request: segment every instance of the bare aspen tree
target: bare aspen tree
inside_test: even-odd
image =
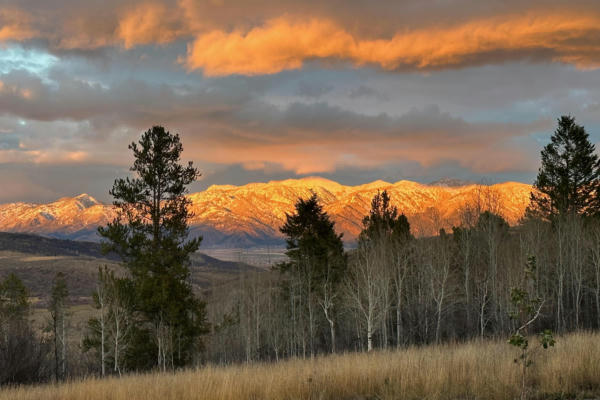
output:
[[[99,272],[98,281],[96,287],[96,291],[94,294],[94,299],[99,312],[99,319],[98,317],[100,333],[100,349],[101,371],[101,375],[105,377],[106,371],[106,355],[105,346],[106,342],[107,308],[107,289],[106,287],[102,269],[99,267]]]
[[[581,309],[583,297],[586,267],[583,224],[581,217],[574,215],[568,215],[565,221],[566,225],[567,235],[569,241],[568,246],[569,274],[571,275],[572,289],[572,302],[574,309],[572,313],[574,317],[573,328],[580,329],[581,313]]]
[[[478,246],[475,228],[482,211],[482,187],[478,186],[472,197],[459,209],[459,217],[460,227],[453,227],[453,234],[457,247],[458,262],[462,273],[462,284],[463,288],[465,316],[467,329],[472,329],[473,323],[473,286],[478,293],[480,289],[477,285],[473,285],[474,276],[476,272]],[[487,305],[487,301],[479,304],[484,307],[477,307],[481,316],[482,309]]]
[[[331,275],[332,273],[331,269],[328,264],[325,281],[322,283],[322,287],[320,291],[319,303],[323,311],[325,317],[329,325],[330,331],[331,353],[335,353],[336,349],[335,318],[333,314],[335,304],[338,294],[334,288]]]
[[[442,229],[439,240],[433,242],[433,245],[428,249],[430,254],[425,256],[425,265],[429,272],[429,278],[431,294],[435,304],[436,314],[435,342],[439,343],[441,336],[441,328],[444,309],[447,305],[448,299],[451,290],[450,286],[452,256],[450,239]]]
[[[315,354],[314,340],[315,338],[315,314],[314,310],[315,302],[315,291],[313,286],[314,282],[313,275],[313,269],[312,258],[309,254],[306,258],[304,271],[303,275],[304,279],[304,286],[306,290],[305,295],[305,300],[307,305],[308,315],[309,336],[310,350],[311,359]]]
[[[257,271],[254,271],[251,276],[251,293],[252,301],[253,327],[253,331],[255,339],[255,352],[258,353],[260,352],[261,344],[261,316],[262,318],[261,307],[262,303],[260,283],[258,273]]]
[[[112,342],[113,372],[121,375],[121,360],[128,347],[129,337],[132,326],[132,309],[133,305],[132,292],[128,280],[117,279],[112,272],[109,279],[110,284],[109,288],[110,292],[108,305],[109,309],[109,332]]]
[[[600,328],[600,224],[593,224],[589,230],[588,240],[591,257],[591,264],[593,276],[592,280],[593,284],[594,301],[596,310],[596,327]]]
[[[472,327],[473,289],[472,291],[473,270],[475,247],[473,230],[470,228],[455,228],[453,228],[453,237],[457,243],[458,260],[462,274],[462,289],[464,297],[465,320],[465,324],[468,330]]]
[[[99,268],[98,279],[93,297],[95,305],[98,311],[98,316],[88,320],[88,331],[83,340],[83,347],[84,351],[94,348],[98,354],[101,367],[102,376],[106,375],[112,356],[113,373],[121,375],[121,359],[126,348],[132,323],[133,303],[131,284],[127,279],[117,278],[114,272],[105,266]]]
[[[476,292],[477,296],[478,313],[479,329],[479,336],[482,337],[485,335],[486,331],[489,321],[489,317],[487,313],[488,306],[490,302],[489,287],[489,280],[487,275],[487,271],[483,270],[482,273],[483,274],[477,282],[476,286],[477,288]]]
[[[65,379],[67,366],[66,354],[67,346],[67,310],[68,290],[66,284],[65,277],[62,272],[58,272],[55,277],[53,283],[49,308],[50,314],[50,329],[53,335],[54,359],[54,376],[56,381]]]
[[[252,361],[253,353],[252,339],[253,335],[253,328],[251,312],[252,308],[248,294],[247,285],[248,287],[248,274],[242,274],[240,281],[238,307],[238,312],[240,323],[240,334],[242,335],[244,346],[245,359],[246,363],[250,363]]]
[[[568,249],[569,233],[567,228],[567,224],[562,220],[560,220],[555,224],[557,257],[556,264],[556,331],[560,333],[564,332],[566,328],[565,318],[564,293],[569,261]]]
[[[284,306],[288,303],[283,303],[276,301],[281,297],[280,288],[276,285],[277,282],[272,274],[264,277],[267,279],[266,296],[266,340],[271,348],[276,361],[282,357],[286,344],[284,342],[293,340],[293,336],[290,329],[289,318],[286,312],[287,308]]]
[[[357,250],[357,255],[350,265],[348,277],[346,281],[345,291],[349,302],[348,306],[354,310],[362,319],[366,329],[367,351],[373,350],[373,335],[383,315],[383,307],[385,303],[383,285],[381,281],[386,279],[382,274],[383,260],[377,256],[381,253],[369,246],[363,246]]]
[[[500,264],[499,259],[501,246],[503,246],[507,238],[509,226],[501,216],[485,210],[479,217],[476,228],[481,240],[482,249],[485,256],[486,270],[485,276],[486,276],[485,282],[489,287],[489,295],[491,310],[493,317],[495,331],[502,330],[502,322],[504,317],[501,313],[501,286],[499,280],[499,274]],[[480,305],[484,304],[483,300]]]
[[[242,274],[239,291],[240,298],[238,303],[240,320],[240,334],[244,337],[246,362],[250,362],[260,357],[261,341],[262,315],[262,296],[263,298],[260,276],[258,271],[251,272]]]
[[[377,271],[381,276],[376,280],[380,286],[381,298],[381,317],[380,319],[381,327],[379,331],[381,339],[381,348],[387,348],[389,339],[388,336],[388,323],[390,320],[389,315],[391,307],[392,285],[393,280],[392,273],[392,262],[393,262],[391,250],[389,247],[391,247],[390,241],[387,241],[380,244],[380,255],[376,258],[381,263]]]
[[[392,267],[392,276],[395,294],[396,324],[396,346],[400,347],[404,340],[403,337],[402,311],[404,306],[403,300],[405,295],[404,289],[411,265],[413,261],[412,256],[414,251],[412,243],[395,243],[393,254]]]

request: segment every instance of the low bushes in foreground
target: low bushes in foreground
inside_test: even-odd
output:
[[[91,378],[62,384],[12,388],[0,391],[0,399],[22,400],[37,399],[102,399],[125,400],[137,399],[152,400],[222,399],[227,400],[258,399],[513,399],[519,396],[520,373],[514,363],[515,351],[504,341],[478,341],[465,344],[451,344],[393,351],[333,355],[304,360],[291,360],[270,364],[265,363],[229,366],[206,366],[198,369],[174,373],[159,373],[104,379]],[[577,333],[558,338],[555,348],[537,354],[529,376],[530,398],[570,398],[600,395],[600,333]]]

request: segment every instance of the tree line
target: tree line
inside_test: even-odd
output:
[[[118,214],[114,221],[99,229],[104,251],[119,254],[124,268],[114,271],[100,266],[93,301],[96,315],[89,320],[81,347],[90,369],[102,375],[157,369],[164,371],[207,362],[225,363],[303,357],[342,351],[363,351],[481,337],[503,337],[519,330],[515,299],[524,281],[539,310],[534,323],[526,332],[550,330],[561,333],[577,329],[600,329],[600,162],[584,128],[565,115],[541,154],[542,162],[526,214],[518,225],[510,228],[503,217],[503,203],[491,187],[483,186],[461,209],[461,223],[448,232],[442,229],[436,237],[414,238],[407,219],[393,204],[386,190],[373,197],[369,214],[364,217],[356,248],[345,250],[342,238],[317,195],[298,200],[280,231],[286,237],[287,260],[267,271],[242,274],[236,282],[212,290],[201,300],[190,284],[190,255],[199,248],[202,238],[188,239],[189,202],[185,188],[200,175],[192,164],[179,164],[182,148],[179,136],[157,126],[144,133],[139,142],[129,146],[135,156],[131,178],[117,179],[111,191]],[[0,376],[0,383],[35,381],[43,376],[59,380],[70,375],[65,335],[69,318],[64,277],[57,276],[51,298],[48,328],[41,339],[28,322],[27,290],[15,276],[9,276],[0,287],[0,371],[14,371]],[[21,365],[14,354],[28,354],[32,365]]]
[[[209,311],[212,330],[208,338],[207,359],[220,362],[275,360],[285,357],[308,357],[333,351],[359,351],[482,337],[506,337],[521,328],[515,309],[516,293],[523,295],[522,283],[529,280],[527,298],[540,306],[533,325],[527,327],[529,332],[559,332],[600,328],[600,163],[587,133],[571,116],[558,119],[558,127],[541,154],[542,162],[525,216],[516,227],[510,227],[503,217],[503,203],[491,187],[483,186],[460,209],[460,224],[447,233],[443,228],[436,237],[413,238],[407,218],[394,207],[387,192],[378,192],[372,200],[370,213],[364,218],[356,249],[344,251],[341,237],[315,195],[308,199],[299,199],[281,231],[286,237],[288,261],[278,265],[269,273],[249,273],[225,295],[216,292]]]

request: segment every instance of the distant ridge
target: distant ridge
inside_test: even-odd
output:
[[[115,255],[102,255],[99,243],[49,238],[30,234],[0,232],[0,281],[12,272],[22,280],[29,290],[35,307],[45,307],[50,296],[53,278],[57,272],[64,272],[73,304],[91,304],[90,296],[96,288],[98,268],[105,265],[115,269],[120,259]],[[240,271],[258,271],[262,269],[242,262],[220,260],[202,253],[196,253],[191,256],[190,273],[190,280],[194,289],[198,292],[205,290],[218,283],[227,281],[237,276]],[[118,273],[124,269],[117,269]]]
[[[455,187],[466,186],[477,184],[473,181],[463,180],[451,178],[446,177],[436,181],[428,183],[429,187],[430,186]]]
[[[121,261],[120,257],[113,253],[107,254],[103,254],[99,243],[50,238],[31,234],[0,232],[0,251],[7,251],[53,257],[60,256],[83,257],[94,258],[115,261]],[[256,268],[242,262],[224,261],[199,252],[192,257],[192,266],[197,267],[199,266],[226,271],[249,270],[255,270]]]
[[[203,191],[189,195],[195,215],[191,222],[191,234],[204,236],[203,247],[233,247],[278,246],[284,244],[278,228],[284,223],[286,213],[292,213],[294,204],[299,197],[305,198],[315,192],[336,224],[336,231],[343,233],[345,242],[354,242],[360,230],[362,218],[369,212],[371,199],[378,190],[387,190],[395,206],[409,218],[414,235],[435,235],[441,227],[448,228],[459,223],[460,210],[467,203],[486,192],[493,192],[501,213],[510,224],[516,224],[522,215],[529,201],[531,186],[523,183],[509,182],[486,186],[478,186],[473,183],[447,178],[427,184],[403,180],[393,183],[380,180],[362,185],[347,186],[319,176],[262,183],[252,183],[241,186],[225,185],[214,185]],[[98,241],[97,227],[113,219],[115,215],[112,205],[104,205],[86,193],[72,198],[67,197],[48,204],[14,203],[0,205],[0,231],[33,233],[56,238],[90,241]]]
[[[16,233],[0,232],[0,251],[12,251],[21,253],[34,254],[48,256],[80,256],[98,258],[103,258],[113,260],[118,260],[118,256],[114,254],[106,255],[103,254],[99,243],[67,240],[22,233]]]

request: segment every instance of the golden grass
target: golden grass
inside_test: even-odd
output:
[[[24,257],[20,259],[20,261],[25,262],[32,262],[47,261],[51,261],[62,260],[70,258],[74,258],[76,257],[58,256],[27,256],[29,257]]]
[[[254,399],[491,399],[510,399],[518,397],[519,372],[513,361],[516,352],[505,342],[484,341],[465,344],[434,346],[393,351],[380,351],[369,354],[349,354],[321,357],[311,360],[291,360],[273,364],[259,364],[232,366],[211,366],[173,374],[151,374],[105,379],[90,378],[54,386],[48,385],[0,390],[0,399],[22,400],[37,399],[60,399],[163,400],[214,399],[231,400]],[[530,383],[534,389],[533,395],[538,398],[548,397],[557,398],[559,394],[589,396],[600,395],[600,334],[578,333],[558,338],[556,347],[539,353],[535,364],[530,369]]]

